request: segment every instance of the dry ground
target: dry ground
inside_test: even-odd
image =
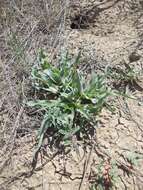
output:
[[[31,176],[31,163],[34,149],[36,132],[40,124],[40,120],[39,115],[28,109],[23,106],[23,102],[34,96],[34,93],[29,78],[31,68],[36,62],[38,48],[44,48],[49,54],[50,59],[56,62],[59,54],[63,49],[68,49],[71,55],[77,53],[80,49],[82,50],[81,67],[82,72],[89,73],[92,69],[100,73],[108,65],[112,66],[120,63],[120,68],[125,60],[127,64],[131,65],[137,70],[142,70],[143,56],[143,46],[142,41],[143,33],[142,28],[143,17],[142,13],[143,9],[143,0],[105,0],[101,1],[97,0],[88,1],[84,0],[77,1],[59,0],[0,0],[0,190],[54,190],[75,189],[88,190],[91,184],[97,181],[99,172],[98,170],[99,166],[111,165],[115,178],[117,176],[113,189],[142,190],[143,186],[143,98],[142,90],[143,86],[143,81],[141,78],[139,85],[140,89],[129,90],[129,94],[134,95],[138,101],[130,99],[123,100],[122,98],[116,99],[116,110],[113,115],[105,110],[101,113],[99,126],[97,129],[95,137],[87,142],[83,141],[76,143],[76,149],[73,145],[72,150],[59,151],[54,147],[51,149],[48,145],[43,148],[46,155],[39,156],[38,164]],[[132,168],[129,160],[130,156],[136,163]],[[117,167],[113,167],[115,162]]]

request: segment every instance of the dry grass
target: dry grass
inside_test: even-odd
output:
[[[1,77],[0,86],[0,120],[2,129],[0,132],[0,140],[2,148],[0,152],[0,168],[1,172],[5,165],[11,158],[12,154],[12,150],[16,148],[15,138],[18,136],[32,135],[31,125],[34,129],[35,124],[38,119],[35,118],[33,119],[24,111],[23,102],[27,100],[27,96],[30,96],[31,92],[29,85],[29,77],[31,66],[35,63],[37,55],[38,49],[41,48],[46,49],[52,59],[56,59],[56,55],[61,51],[61,46],[64,42],[62,36],[64,29],[66,8],[67,4],[67,0],[63,1],[58,0],[54,1],[48,0],[40,0],[42,1],[35,0],[27,1],[19,0],[0,1],[0,70],[0,79]]]

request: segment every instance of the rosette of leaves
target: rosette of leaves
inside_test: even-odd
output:
[[[39,54],[38,62],[37,66],[33,67],[31,75],[34,88],[35,88],[40,92],[44,93],[45,97],[44,99],[37,100],[28,102],[28,106],[33,106],[42,109],[44,114],[43,119],[38,135],[38,146],[37,151],[40,150],[44,137],[46,133],[49,128],[53,130],[58,137],[66,143],[70,140],[72,136],[78,133],[81,133],[85,126],[87,127],[89,125],[95,127],[96,121],[96,116],[100,113],[104,106],[110,107],[107,101],[109,96],[114,94],[111,90],[107,85],[104,75],[99,75],[92,72],[91,79],[87,81],[79,70],[78,66],[80,58],[80,53],[75,57],[77,58],[70,59],[67,53],[62,57],[60,63],[57,67],[48,62],[48,59],[45,53],[41,50]]]

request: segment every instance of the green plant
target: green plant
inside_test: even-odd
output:
[[[66,144],[70,143],[70,139],[71,139],[73,135],[82,133],[86,127],[91,126],[95,127],[96,123],[96,118],[104,107],[110,108],[108,101],[108,97],[115,95],[113,91],[106,85],[105,75],[99,75],[92,72],[91,79],[87,81],[78,70],[78,66],[80,57],[80,52],[75,59],[69,59],[67,52],[62,58],[58,67],[56,67],[49,63],[47,57],[43,51],[41,50],[39,54],[38,65],[33,68],[31,73],[34,89],[35,87],[38,91],[42,91],[44,95],[43,99],[28,102],[28,106],[34,106],[39,107],[43,110],[44,114],[44,118],[40,127],[38,135],[38,145],[36,153],[40,150],[45,135],[48,129],[54,131],[53,138],[58,138],[62,140]]]
[[[116,182],[119,180],[118,173],[118,169],[116,163],[117,162],[105,161],[107,162],[103,161],[99,164],[98,169],[97,178],[96,182],[92,185],[91,190],[111,190],[116,186]]]
[[[140,161],[142,158],[143,157],[139,154],[134,152],[129,152],[123,155],[124,159],[128,162],[128,166],[130,169],[134,169],[133,168],[138,166]]]
[[[120,85],[124,86],[131,85],[129,86],[137,85],[137,83],[139,79],[142,74],[142,71],[136,71],[134,67],[131,66],[125,62],[124,61],[123,65],[119,65],[112,67],[107,67],[108,76],[112,77],[112,78],[117,86],[121,86]]]

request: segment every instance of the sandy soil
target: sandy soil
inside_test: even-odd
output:
[[[6,1],[0,1],[0,74],[0,179],[0,189],[5,190],[62,190],[66,189],[71,190],[89,190],[92,184],[97,182],[100,173],[98,168],[104,171],[104,166],[110,165],[115,181],[112,189],[143,190],[143,184],[143,95],[141,89],[128,90],[129,94],[137,98],[138,100],[118,98],[115,103],[116,107],[114,115],[105,110],[101,113],[99,125],[96,130],[96,135],[91,140],[76,142],[76,148],[74,146],[63,151],[59,151],[54,147],[51,149],[48,144],[43,147],[44,154],[39,155],[37,167],[31,176],[31,163],[34,150],[36,131],[40,124],[39,115],[33,114],[31,110],[24,108],[22,102],[32,96],[34,96],[29,79],[31,66],[35,64],[36,60],[37,51],[39,47],[46,49],[52,60],[56,60],[61,50],[65,48],[69,49],[71,55],[77,53],[80,48],[82,51],[81,64],[80,68],[85,73],[92,71],[102,72],[107,65],[114,66],[119,64],[121,68],[124,61],[128,64],[132,65],[136,70],[142,70],[143,57],[142,54],[142,27],[143,15],[142,17],[143,4],[141,0],[120,0],[100,1],[96,0],[92,1],[44,1]],[[143,88],[143,77],[138,84]],[[134,163],[131,165],[130,159]],[[99,186],[94,189],[99,190]]]

